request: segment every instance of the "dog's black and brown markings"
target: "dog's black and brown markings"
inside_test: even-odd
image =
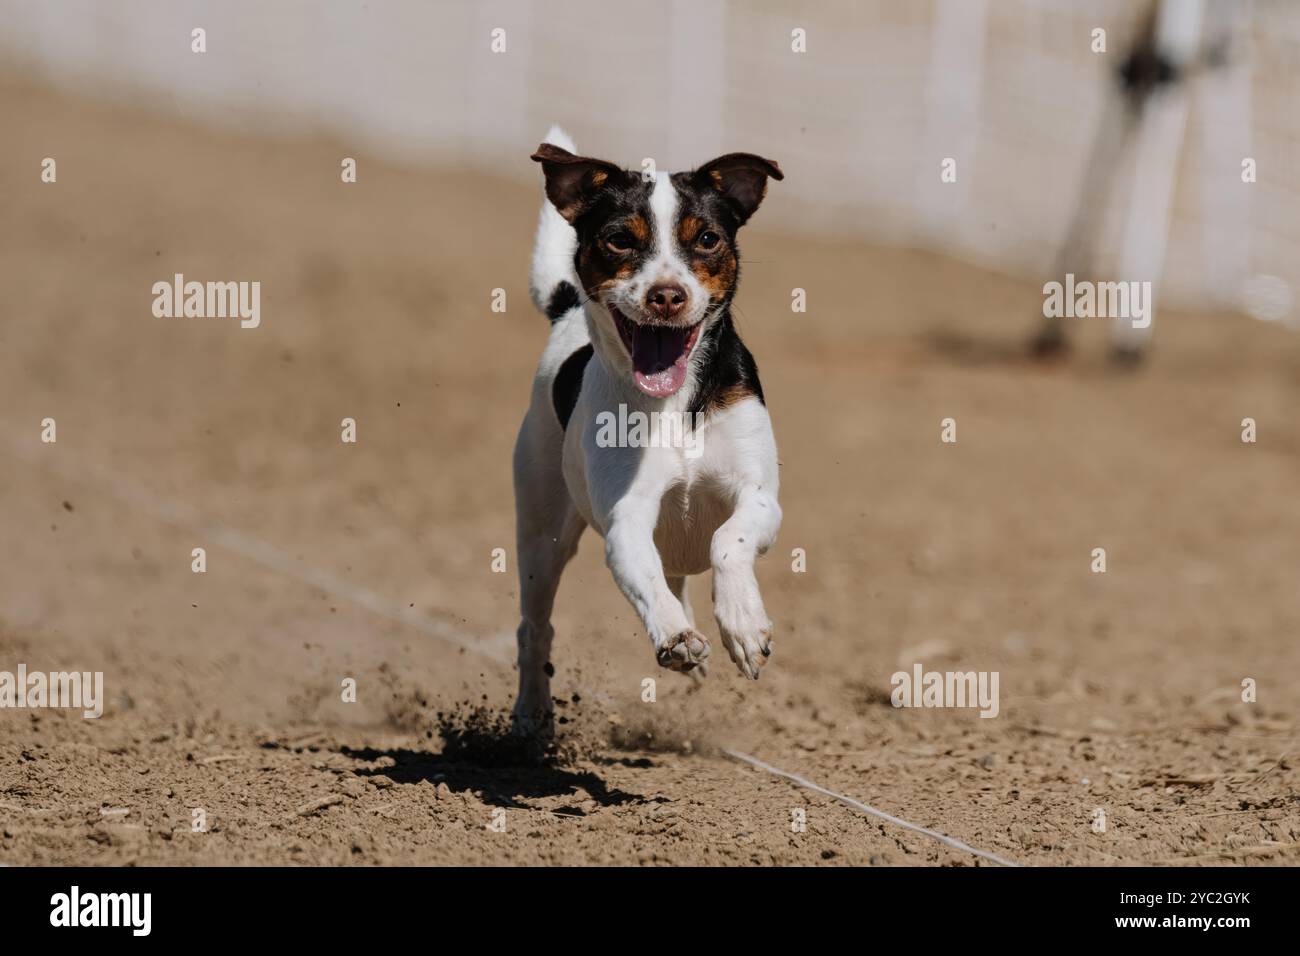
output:
[[[775,163],[747,154],[729,154],[696,171],[671,175],[670,182],[677,195],[676,218],[668,238],[672,253],[687,263],[715,318],[697,340],[691,339],[697,358],[689,412],[706,414],[749,396],[764,401],[756,364],[735,330],[730,311],[740,272],[736,233],[762,200],[768,177],[784,178]],[[551,144],[543,144],[532,158],[548,166],[548,197],[577,233],[576,272],[588,297],[599,298],[617,283],[626,281],[661,253],[660,238],[649,227],[655,216],[651,206],[655,182],[602,161],[579,157]],[[688,339],[676,326],[640,326],[616,312],[620,332],[635,360],[638,345],[658,363],[676,359],[686,351]],[[564,426],[575,403],[590,350],[580,349],[566,360],[555,380],[554,406]],[[553,322],[580,305],[580,293],[571,283],[561,280],[547,301],[546,313]]]
[[[712,570],[715,614],[723,643],[742,674],[755,679],[771,651],[771,629],[754,576],[752,560],[772,543],[780,523],[776,450],[756,364],[737,333],[730,312],[740,273],[737,234],[764,198],[768,179],[783,179],[777,164],[752,154],[730,153],[690,172],[646,178],[601,160],[576,155],[566,136],[555,130],[531,158],[543,164],[546,191],[533,261],[532,294],[553,325],[514,454],[522,617],[518,633],[521,689],[514,713],[521,731],[544,729],[549,713],[550,611],[561,572],[588,524],[604,537],[610,572],[646,627],[661,665],[682,671],[706,664],[710,643],[695,629],[685,590],[686,576]],[[639,415],[681,423],[666,431],[683,439],[675,445],[624,436],[610,444],[604,425]]]

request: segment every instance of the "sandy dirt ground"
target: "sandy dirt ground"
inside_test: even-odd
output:
[[[1107,367],[1100,328],[1087,325],[1069,362],[1037,365],[1020,356],[1042,296],[1037,288],[922,253],[765,233],[761,211],[746,240],[739,324],[761,367],[781,451],[784,530],[759,570],[777,646],[761,682],[747,683],[724,658],[702,683],[661,671],[589,534],[561,587],[555,622],[559,744],[544,764],[523,761],[501,729],[513,693],[516,604],[509,455],[547,325],[526,300],[526,270],[538,192],[472,172],[400,168],[336,142],[259,139],[1,81],[0,242],[0,669],[103,671],[107,702],[99,721],[60,709],[0,711],[0,862],[12,864],[634,864],[989,865],[729,758],[735,750],[1023,865],[1300,863],[1300,579],[1300,337],[1244,317],[1161,315],[1149,365],[1133,374]],[[153,318],[151,285],[178,272],[195,279],[261,281],[262,327],[243,331],[230,320]],[[919,661],[928,669],[998,671],[1000,714],[890,707],[890,674]],[[711,636],[707,580],[693,581],[694,605]],[[339,183],[342,155],[359,155],[360,182]],[[39,182],[44,156],[57,157],[58,184]],[[790,312],[791,288],[808,289],[808,313]],[[939,442],[942,418],[957,419],[957,444]],[[339,441],[344,416],[358,421],[356,445]],[[1258,421],[1258,443],[1239,440],[1245,416]],[[57,420],[57,443],[40,442],[43,418]],[[505,548],[509,574],[492,572],[492,549]],[[190,571],[194,547],[207,549],[207,573]],[[1095,547],[1107,549],[1107,573],[1090,571]],[[1257,680],[1258,701],[1241,702],[1242,679]],[[496,287],[507,290],[507,313],[489,309]],[[805,549],[806,573],[792,571],[792,549]],[[344,679],[357,681],[357,702],[342,701]],[[642,701],[643,679],[657,680],[656,701]]]

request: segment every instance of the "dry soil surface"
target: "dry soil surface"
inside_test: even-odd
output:
[[[64,97],[10,80],[0,85],[4,222],[0,235],[0,669],[103,671],[106,705],[98,721],[56,709],[0,711],[0,862],[15,864],[989,864],[732,759],[735,750],[1020,864],[1299,863],[1300,657],[1300,338],[1241,316],[1161,315],[1149,363],[1135,372],[1108,368],[1099,329],[1088,325],[1069,361],[1037,365],[1021,348],[1042,301],[1038,288],[925,254],[764,233],[761,211],[746,237],[739,327],[758,358],[781,452],[784,529],[759,569],[777,649],[760,682],[747,683],[724,658],[703,682],[663,672],[588,535],[558,595],[555,659],[560,741],[545,763],[523,760],[501,728],[513,692],[514,567],[510,451],[547,326],[527,302],[526,269],[538,191],[466,171],[404,168],[361,154],[359,183],[340,184],[338,159],[356,149],[324,139],[263,139],[191,125],[181,117]],[[229,320],[153,318],[151,285],[178,272],[197,280],[260,280],[262,326],[245,331]],[[892,708],[890,674],[920,661],[927,669],[998,671],[1000,713]],[[696,580],[693,601],[711,636],[707,581]],[[39,182],[44,156],[57,157],[58,183]],[[958,442],[940,442],[940,419],[956,419]],[[340,442],[343,417],[359,423],[356,445]],[[808,312],[791,313],[793,287],[807,289]],[[1241,442],[1242,418],[1257,420],[1259,442]],[[40,441],[43,418],[57,420],[57,443]],[[506,289],[507,312],[491,311],[492,289]],[[1107,572],[1092,572],[1093,548],[1106,548]],[[197,547],[207,549],[207,573],[190,570]],[[1257,701],[1241,702],[1243,679],[1257,681]],[[508,573],[493,572],[494,548],[505,549]]]

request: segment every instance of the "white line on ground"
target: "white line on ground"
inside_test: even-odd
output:
[[[507,637],[513,645],[514,632],[479,639],[443,622],[397,604],[367,588],[350,583],[325,570],[308,566],[270,544],[233,529],[205,521],[192,508],[167,499],[87,462],[76,461],[66,466],[53,468],[70,481],[91,479],[120,501],[164,523],[190,531],[206,542],[213,542],[262,566],[362,608],[378,616],[403,624],[427,635],[453,643],[497,663],[510,664],[499,652]],[[49,458],[65,458],[67,452],[42,460],[11,445],[9,450],[18,458],[36,465],[50,465]]]
[[[1004,866],[1014,867],[1019,865],[987,851],[980,850],[960,841],[933,830],[919,826],[811,782],[799,776],[779,769],[745,753],[724,748],[722,752],[732,758],[774,775],[788,780],[804,788],[823,794],[862,812],[890,823],[932,838],[954,849],[970,853]]]
[[[326,571],[303,565],[284,552],[267,543],[237,531],[203,521],[193,509],[142,490],[102,468],[78,461],[76,471],[60,469],[68,480],[93,479],[121,501],[163,522],[202,534],[210,540],[261,565],[383,617],[411,627],[423,633],[461,646],[498,663],[510,663],[501,651],[506,637],[513,639],[513,634],[502,634],[485,642],[409,609],[396,605],[369,589],[351,584]],[[1008,867],[1020,865],[940,833],[911,823],[775,767],[745,753],[723,747],[722,752],[728,756],[890,823],[932,838],[950,847]],[[47,464],[11,444],[9,450],[14,456],[32,464]]]

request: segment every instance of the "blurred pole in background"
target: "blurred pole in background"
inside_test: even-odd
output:
[[[1150,282],[1153,295],[1147,325],[1138,328],[1127,315],[1112,319],[1111,342],[1114,355],[1122,361],[1138,358],[1153,329],[1169,235],[1172,205],[1187,122],[1191,89],[1187,76],[1200,52],[1204,0],[1158,0],[1150,49],[1142,52],[1153,59],[1154,78],[1129,76],[1129,93],[1138,116],[1135,173],[1131,188],[1117,274],[1119,281]]]
[[[1062,282],[1068,272],[1085,279],[1097,273],[1098,209],[1114,195],[1127,152],[1132,152],[1133,173],[1128,186],[1113,280],[1150,283],[1149,324],[1137,327],[1128,315],[1112,319],[1111,345],[1117,360],[1136,362],[1153,332],[1156,301],[1165,278],[1166,257],[1174,220],[1174,203],[1180,172],[1190,160],[1201,166],[1200,204],[1204,212],[1198,224],[1211,294],[1206,299],[1217,307],[1240,306],[1250,261],[1249,208],[1239,172],[1250,143],[1250,84],[1247,70],[1226,68],[1237,51],[1234,41],[1249,28],[1250,5],[1224,0],[1208,16],[1205,0],[1155,0],[1146,24],[1137,35],[1118,73],[1122,91],[1107,97],[1087,162],[1083,185],[1050,278]],[[1055,354],[1067,345],[1061,318],[1046,316],[1033,346],[1037,355]],[[1187,157],[1187,128],[1193,96],[1203,98],[1197,154]]]

